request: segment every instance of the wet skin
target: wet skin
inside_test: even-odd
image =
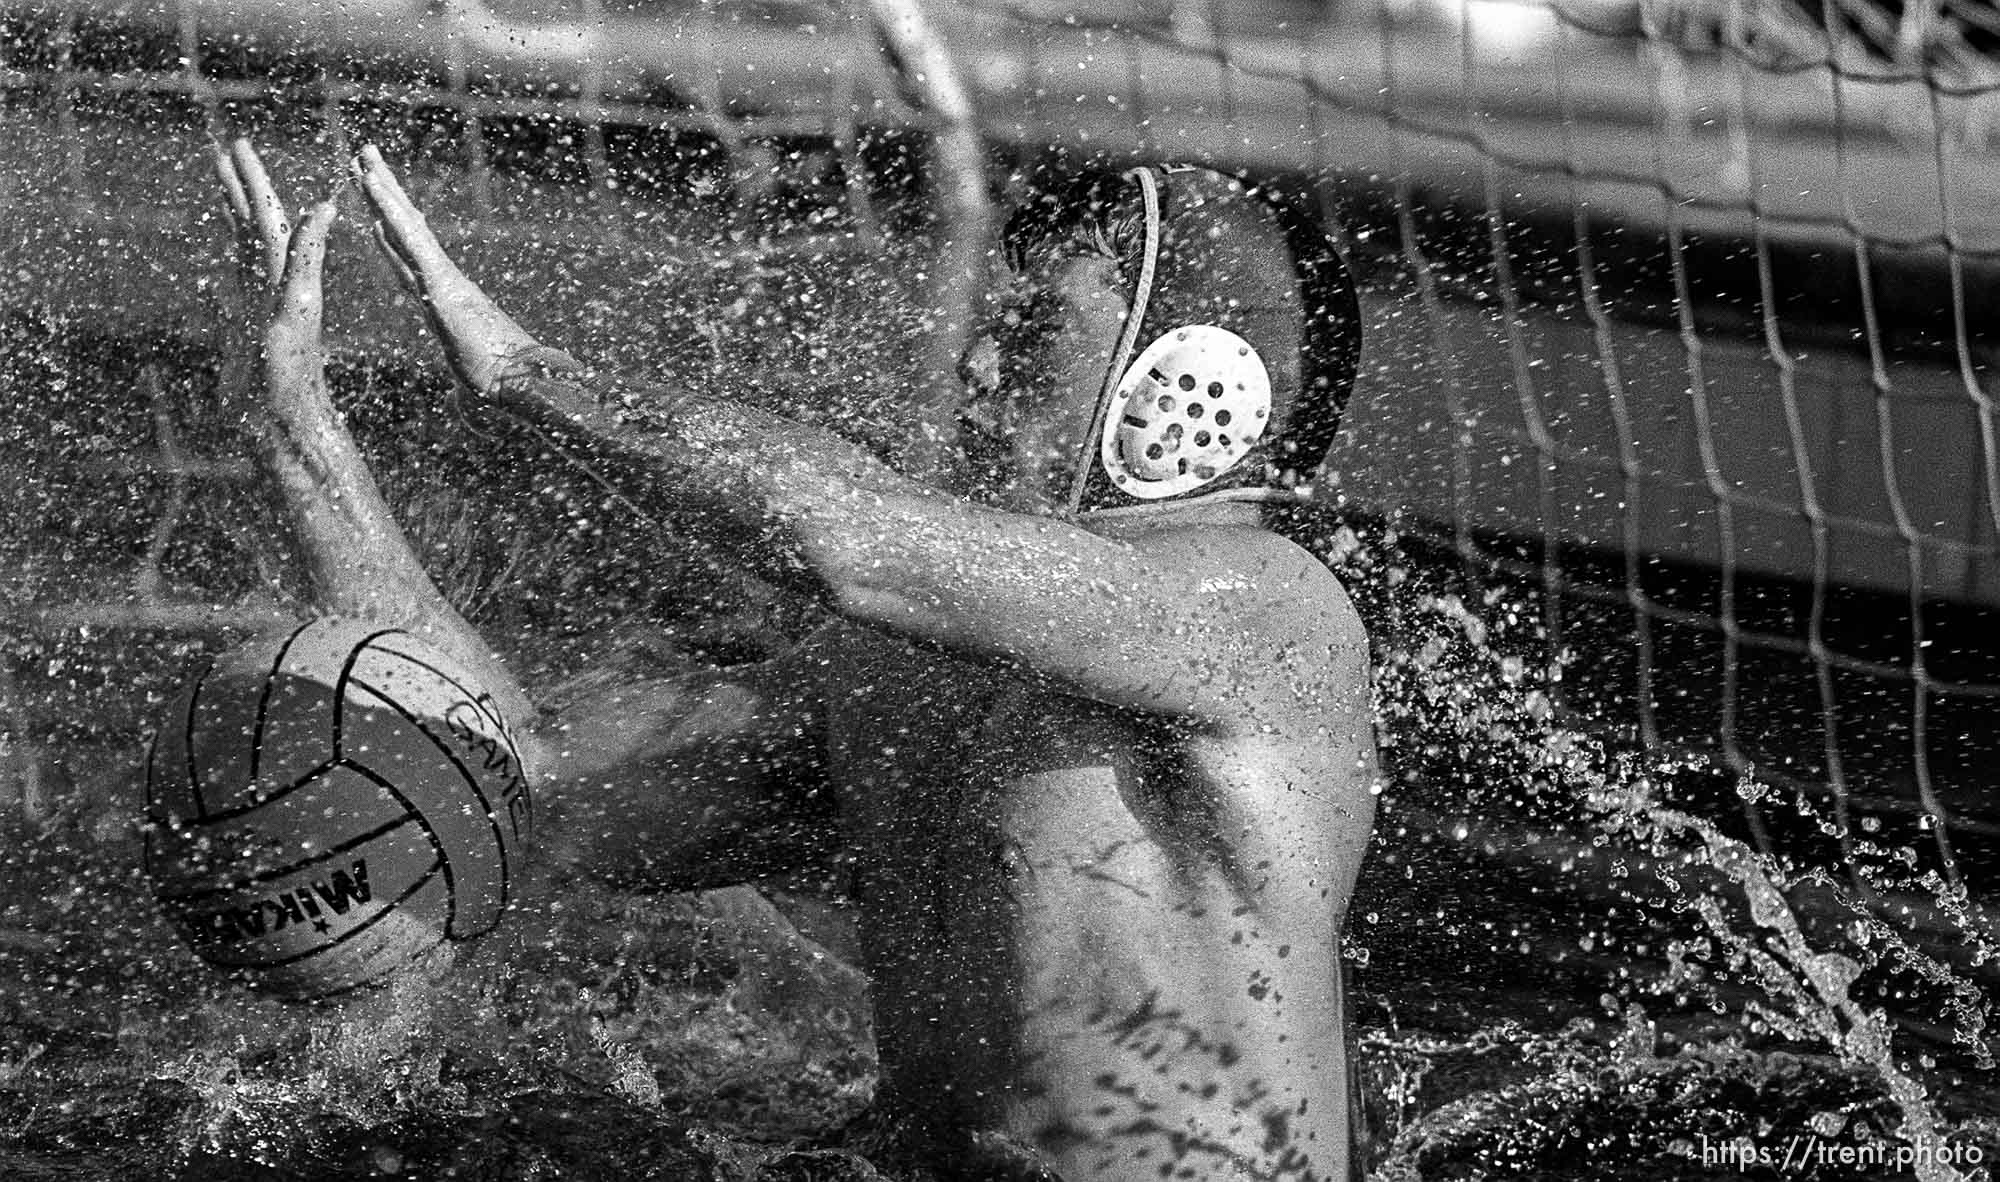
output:
[[[944,1173],[978,1174],[995,1164],[974,1146],[1024,1147],[1067,1179],[1349,1177],[1350,1115],[1337,938],[1371,823],[1376,768],[1364,633],[1339,583],[1312,557],[1262,526],[1254,506],[1214,505],[1078,526],[1049,518],[1101,376],[1056,360],[1044,381],[993,410],[1009,450],[987,508],[907,480],[837,437],[701,394],[609,385],[519,328],[450,262],[377,155],[355,168],[391,260],[423,306],[477,413],[509,420],[593,468],[642,510],[694,523],[761,574],[820,597],[841,619],[776,663],[631,687],[570,714],[535,755],[564,812],[568,857],[612,876],[686,887],[726,881],[739,851],[833,797],[840,833],[857,858],[886,1104],[935,1141]],[[1078,350],[1058,339],[1053,356],[1101,356],[1101,329],[1121,312],[1107,269],[1079,263],[1050,278]]]

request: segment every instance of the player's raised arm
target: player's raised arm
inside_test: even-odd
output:
[[[499,702],[503,715],[524,728],[534,719],[528,696],[494,655],[494,650],[436,588],[404,536],[332,399],[326,380],[322,342],[322,271],[328,236],[337,214],[331,201],[315,205],[294,228],[262,162],[247,139],[213,148],[213,162],[235,238],[246,347],[238,361],[247,372],[250,355],[262,358],[254,373],[223,380],[226,388],[240,380],[250,391],[224,390],[224,397],[243,396],[259,459],[286,511],[308,568],[315,608],[320,612],[364,618],[412,630],[467,666]]]
[[[506,313],[451,260],[376,149],[368,147],[354,160],[354,174],[375,216],[375,236],[410,294],[418,300],[449,361],[480,409],[516,420],[562,450],[572,444],[588,447],[592,453],[571,458],[589,468],[595,460],[614,465],[602,477],[636,479],[633,464],[656,476],[670,469],[728,483],[705,488],[683,487],[682,480],[651,481],[653,507],[707,507],[707,501],[735,503],[740,511],[723,516],[760,530],[766,521],[760,504],[770,496],[752,484],[766,484],[803,495],[836,493],[846,486],[920,491],[923,486],[898,476],[867,452],[830,434],[720,398],[675,389],[645,388],[621,383],[614,375],[593,373],[566,352],[542,345]],[[728,470],[733,467],[769,469],[769,481],[746,481]],[[719,452],[733,453],[734,462],[721,462]]]
[[[397,523],[326,385],[322,338],[322,267],[336,207],[329,201],[313,207],[294,226],[259,155],[246,139],[215,146],[213,162],[235,238],[246,339],[225,396],[241,396],[263,464],[290,519],[310,573],[314,609],[415,631],[472,669],[514,728],[539,787],[555,787],[555,809],[565,817],[551,839],[594,872],[663,886],[720,885],[813,853],[823,836],[799,806],[817,781],[819,743],[811,647],[764,665],[721,670],[691,667],[675,675],[598,677],[538,709],[478,631],[438,591]],[[452,356],[466,382],[491,386],[495,364],[537,346],[437,252],[423,261],[440,336],[466,346]]]
[[[1301,611],[1286,606],[1339,591],[1308,556],[1252,528],[1128,542],[1048,518],[983,509],[904,478],[863,449],[831,434],[702,391],[626,386],[591,375],[569,355],[538,345],[451,261],[378,153],[368,150],[355,162],[356,176],[378,220],[379,237],[480,408],[516,421],[647,509],[673,514],[727,548],[764,576],[812,590],[846,616],[966,655],[1034,670],[1109,704],[1207,720],[1241,713],[1237,679],[1277,664],[1299,672],[1324,665],[1329,646],[1359,644],[1358,634],[1312,622],[1318,602]],[[1232,621],[1227,629],[1202,626],[1217,616]]]

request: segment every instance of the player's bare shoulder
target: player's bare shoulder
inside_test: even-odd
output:
[[[1238,712],[1266,733],[1275,713],[1293,721],[1325,722],[1329,712],[1343,713],[1364,705],[1370,674],[1368,638],[1361,619],[1340,579],[1310,552],[1277,533],[1253,525],[1191,526],[1150,530],[1127,540],[1159,566],[1184,571],[1191,586],[1178,627],[1224,640],[1211,657],[1221,713],[1215,721],[1226,728]]]

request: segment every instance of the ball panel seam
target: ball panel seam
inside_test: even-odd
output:
[[[449,935],[456,920],[457,902],[456,881],[448,852],[429,820],[402,791],[375,771],[359,764],[351,764],[351,768],[389,793],[408,810],[409,815],[423,831],[437,855],[438,865],[444,877],[447,897],[445,930]],[[402,898],[408,898],[409,891]]]
[[[260,778],[261,762],[268,712],[272,695],[288,654],[298,640],[313,624],[309,623],[294,630],[278,647],[263,681],[256,710],[252,736],[248,782],[253,787]]]
[[[370,642],[375,651],[394,656],[429,672],[459,692],[463,701],[470,705],[483,718],[490,722],[506,744],[506,753],[520,775],[525,779],[525,769],[511,729],[492,703],[490,697],[468,686],[461,677],[436,665],[405,649]],[[498,816],[479,779],[468,775],[468,780],[479,795],[482,806],[494,821],[496,838],[501,838],[503,851],[506,843],[499,833]],[[405,715],[429,736],[431,731],[405,710]],[[528,794],[528,825],[533,824],[533,800]],[[389,700],[388,695],[370,685],[377,695]],[[503,876],[503,907],[507,898]],[[434,735],[430,735],[442,747],[446,746]]]
[[[422,719],[383,691],[357,677],[349,677],[348,684],[364,691],[392,709],[421,734],[450,763],[473,793],[486,820],[498,859],[500,900],[495,912],[496,918],[511,903],[511,861],[508,843],[484,786],[456,751],[425,727]],[[381,780],[383,787],[405,802],[436,841],[436,833],[421,811],[397,789]],[[493,925],[489,923],[473,936],[490,930]],[[441,856],[448,857],[440,843]]]
[[[281,800],[297,791],[314,783],[335,767],[352,766],[340,758],[331,758],[307,771],[291,784],[266,796],[255,798],[244,804],[229,808],[206,813],[197,820],[205,822],[219,822],[235,819]]]
[[[189,791],[195,806],[196,820],[209,820],[208,811],[196,760],[196,726],[199,715],[200,695],[214,669],[212,665],[199,673],[190,695],[183,719],[184,737],[184,749]]]
[[[401,633],[401,629],[390,629],[373,630],[348,652],[333,686],[332,727],[333,752],[337,760],[342,754],[344,717],[346,698],[346,689],[354,668],[364,651],[378,638]]]

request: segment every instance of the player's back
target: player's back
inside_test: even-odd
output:
[[[1273,1174],[1343,1177],[1348,1146],[1346,1060],[1336,941],[1352,871],[1334,851],[1368,823],[1326,806],[1357,774],[1349,747],[1312,736],[1192,725],[1099,705],[1042,679],[971,664],[857,626],[843,626],[826,646],[828,765],[848,841],[859,860],[865,935],[888,1104],[906,1118],[933,1121],[945,1152],[972,1153],[966,1134],[995,1135],[1038,1154],[1066,1179],[1161,1177],[1161,1167],[1192,1168],[1194,1178]]]

